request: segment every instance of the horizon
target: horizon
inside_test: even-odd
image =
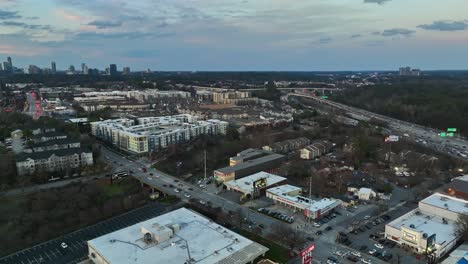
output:
[[[66,69],[70,65],[78,66],[85,62],[90,68],[104,69],[112,63],[139,71],[148,68],[154,71],[368,71],[394,71],[406,65],[423,70],[468,70],[468,47],[468,16],[464,10],[468,10],[468,2],[461,0],[438,1],[434,0],[343,0],[315,1],[297,0],[294,5],[282,0],[272,0],[268,2],[221,0],[215,4],[209,0],[184,1],[180,0],[152,2],[148,0],[135,2],[98,0],[93,2],[82,0],[44,0],[39,7],[33,0],[2,0],[0,4],[0,26],[2,41],[0,45],[0,58],[11,56],[15,67],[26,68],[30,65],[50,68],[50,61],[55,61],[59,69]]]

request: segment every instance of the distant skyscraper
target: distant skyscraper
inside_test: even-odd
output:
[[[4,71],[9,71],[9,64],[6,60],[4,63],[3,61],[3,65]]]
[[[130,67],[124,67],[123,70],[123,74],[125,75],[129,75],[130,73]]]
[[[0,71],[3,71],[3,67],[1,63],[0,64]]]
[[[87,64],[83,63],[81,65],[81,73],[84,74],[85,69],[86,65]]]
[[[399,75],[402,76],[420,76],[421,72],[419,69],[413,69],[410,67],[402,67],[400,68],[399,69]]]
[[[117,68],[116,64],[110,64],[109,70],[109,74],[112,76],[118,75],[117,74]]]
[[[11,57],[8,57],[7,59],[9,66],[9,71],[12,72],[13,72],[13,66]]]
[[[89,69],[87,65],[84,65],[83,70],[82,68],[82,72],[84,75],[88,75],[89,73]]]
[[[51,63],[51,69],[52,73],[56,73],[56,63],[57,62],[53,61]]]
[[[70,73],[71,72],[75,72],[75,68],[74,65],[70,65],[69,68]]]

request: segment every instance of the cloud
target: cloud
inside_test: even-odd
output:
[[[354,34],[352,35],[351,36],[352,39],[363,37],[362,36],[361,34]]]
[[[83,22],[88,19],[87,18],[78,14],[72,12],[61,8],[59,8],[55,10],[55,14],[59,17],[65,20],[73,22]]]
[[[417,27],[425,30],[446,31],[458,31],[467,30],[468,28],[468,20],[462,21],[435,21],[431,24],[426,24],[420,25]]]
[[[321,44],[327,44],[331,42],[332,40],[332,38],[328,37],[322,37],[324,38],[320,38],[318,42]]]
[[[385,3],[385,2],[392,1],[390,0],[364,0],[364,3],[378,4],[381,5]]]
[[[2,21],[4,22],[0,22],[0,25],[10,27],[17,27],[25,29],[36,30],[52,30],[52,27],[49,25],[43,25],[31,24],[27,24],[22,22],[10,21]]]
[[[12,11],[0,10],[0,20],[4,20],[13,19],[22,18],[20,17],[22,16],[18,15],[18,11]]]
[[[174,33],[161,33],[145,32],[141,32],[134,31],[130,32],[117,32],[109,33],[87,32],[81,32],[75,35],[75,39],[83,40],[100,39],[126,39],[147,38],[155,37],[159,38],[162,37],[166,37],[174,35]]]
[[[382,32],[381,35],[386,37],[393,36],[403,36],[407,37],[410,36],[416,32],[413,30],[406,29],[400,28],[394,28],[392,29],[387,29]]]
[[[100,20],[96,20],[87,24],[87,25],[94,26],[99,29],[112,28],[116,27],[120,27],[122,24],[122,22],[120,21],[108,21]]]

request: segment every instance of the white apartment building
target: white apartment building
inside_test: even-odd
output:
[[[212,119],[200,122],[196,116],[186,115],[175,115],[173,116],[151,117],[138,118],[137,122],[127,119],[123,119],[109,120],[91,123],[91,130],[93,135],[108,142],[121,149],[131,153],[138,154],[157,151],[166,148],[171,145],[189,141],[204,134],[211,135],[226,134],[228,122]]]
[[[434,255],[438,258],[442,257],[455,246],[459,238],[456,222],[460,215],[464,214],[468,214],[468,201],[439,193],[435,193],[419,202],[419,207],[387,224],[385,228],[385,237],[390,240],[394,241],[403,246],[411,249],[421,254],[429,253]]]
[[[18,175],[29,175],[39,171],[53,172],[58,171],[65,171],[71,168],[74,169],[93,164],[93,156],[91,151],[80,149],[82,148],[66,148],[68,149],[63,149],[39,152],[25,153],[17,155],[16,162],[17,171]]]

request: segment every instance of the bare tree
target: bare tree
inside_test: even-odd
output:
[[[468,241],[468,215],[463,214],[461,215],[460,215],[456,222],[456,233],[459,237],[465,241]]]

